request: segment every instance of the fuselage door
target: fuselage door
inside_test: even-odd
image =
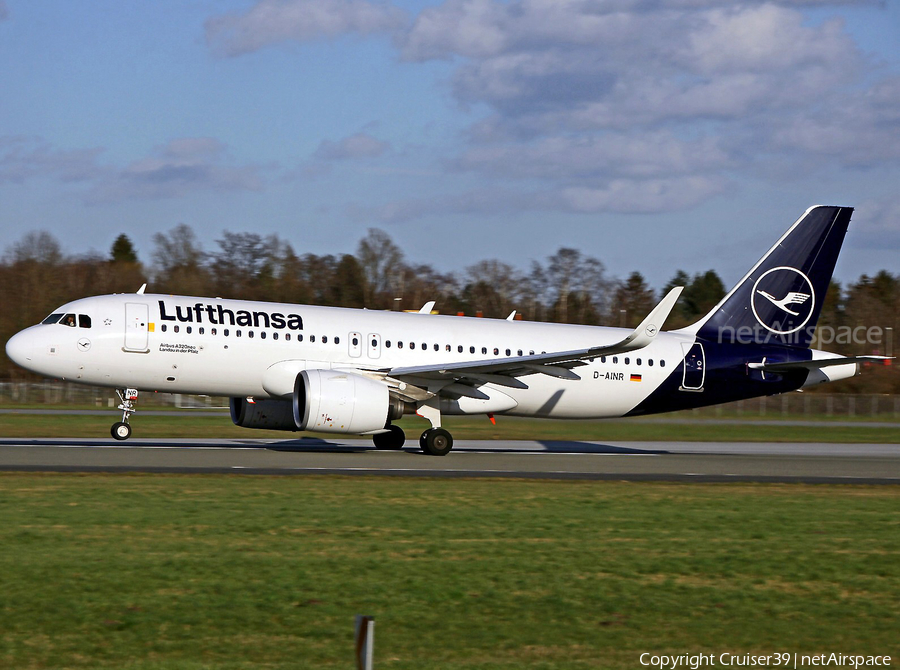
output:
[[[350,332],[348,338],[349,355],[354,358],[360,357],[362,352],[362,335],[358,332]]]
[[[149,308],[147,304],[137,303],[125,303],[125,338],[124,351],[147,353],[149,350],[148,346],[149,332]]]
[[[683,383],[680,390],[689,391],[702,391],[705,379],[705,355],[703,347],[699,341],[692,344],[682,343],[683,352],[685,356],[684,360]]]
[[[376,359],[380,357],[381,349],[381,338],[379,334],[374,333],[370,333],[367,338],[368,352],[369,358]]]

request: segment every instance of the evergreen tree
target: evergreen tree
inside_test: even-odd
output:
[[[111,247],[110,260],[115,263],[138,263],[138,258],[136,252],[130,239],[123,233],[118,236]]]

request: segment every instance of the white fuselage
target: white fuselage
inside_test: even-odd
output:
[[[17,363],[40,374],[85,384],[152,391],[265,398],[289,396],[296,373],[308,369],[374,371],[421,365],[475,361],[588,348],[620,340],[627,331],[621,329],[462,317],[160,295],[127,294],[86,298],[66,304],[57,311],[77,317],[75,327],[60,323],[38,325],[20,332],[6,347]],[[513,400],[497,406],[500,413],[561,418],[599,418],[624,416],[658,387],[679,366],[693,337],[663,332],[649,346],[630,354],[597,358],[574,370],[579,379],[560,379],[539,373],[522,377],[528,388],[483,385],[482,392]],[[463,403],[453,413],[494,411],[489,403]],[[89,317],[89,328],[76,323],[81,316]]]

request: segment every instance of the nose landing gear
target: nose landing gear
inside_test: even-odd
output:
[[[130,415],[136,411],[135,405],[138,397],[138,389],[116,389],[116,392],[119,397],[121,402],[118,407],[123,413],[122,421],[114,423],[111,427],[111,436],[117,440],[126,440],[131,436],[132,430],[129,421]]]

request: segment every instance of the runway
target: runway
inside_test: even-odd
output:
[[[736,481],[871,484],[900,484],[900,444],[660,442],[494,441],[459,440],[447,457],[429,457],[411,445],[399,451],[377,451],[369,440],[324,440],[308,438],[290,440],[136,439],[123,443],[105,439],[0,439],[0,471],[222,473],[294,475],[326,474],[349,475],[538,478],[551,479],[697,481],[731,482]]]

